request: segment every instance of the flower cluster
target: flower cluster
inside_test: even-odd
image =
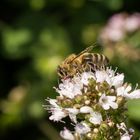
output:
[[[126,37],[126,35],[140,29],[140,15],[139,13],[135,13],[131,15],[129,15],[125,13],[119,13],[121,14],[117,14],[112,17],[109,21],[106,27],[102,30],[101,37],[102,41],[111,41],[115,42],[120,41]]]
[[[130,140],[132,137],[134,132],[133,129],[128,129],[126,126],[126,104],[125,104],[128,99],[135,99],[140,98],[140,89],[136,89],[132,90],[132,86],[128,83],[124,83],[124,74],[120,74],[108,67],[107,68],[103,68],[94,72],[85,72],[78,74],[71,78],[62,79],[61,83],[58,86],[58,88],[55,88],[59,95],[56,99],[49,99],[51,98],[46,99],[50,104],[43,106],[51,113],[50,120],[63,122],[63,118],[69,117],[72,122],[75,128],[71,131],[66,128],[60,132],[61,137],[66,140],[76,140],[78,139],[85,140]]]

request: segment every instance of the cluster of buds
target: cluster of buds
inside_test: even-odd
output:
[[[101,69],[94,72],[88,71],[90,72],[85,72],[77,74],[73,77],[64,79],[62,79],[60,84],[54,89],[60,94],[54,99],[50,98],[46,99],[49,104],[43,107],[48,110],[51,114],[49,119],[57,122],[59,121],[64,123],[63,118],[69,117],[74,127],[72,131],[66,128],[60,132],[61,137],[66,140],[125,140],[129,140],[133,137],[134,131],[132,128],[127,128],[126,115],[126,103],[128,99],[136,99],[140,98],[140,89],[136,89],[136,88],[132,90],[132,85],[124,82],[124,73],[118,73],[110,67],[106,67]]]

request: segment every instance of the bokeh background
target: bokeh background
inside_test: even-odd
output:
[[[59,136],[59,130],[63,129],[64,124],[51,122],[48,118],[49,116],[48,112],[43,109],[42,104],[46,104],[45,98],[49,97],[53,98],[57,95],[53,87],[58,85],[58,79],[56,71],[57,65],[67,56],[72,53],[77,53],[96,42],[98,44],[94,51],[95,52],[103,53],[110,58],[110,64],[114,69],[118,66],[118,72],[122,72],[125,73],[125,80],[133,84],[133,88],[137,88],[138,83],[140,86],[140,7],[139,0],[56,0],[1,0],[0,3],[0,140],[10,140],[8,139],[21,140],[62,140]],[[134,100],[128,103],[128,113],[129,117],[128,122],[130,127],[133,127],[136,131],[135,139],[140,138],[140,100]]]

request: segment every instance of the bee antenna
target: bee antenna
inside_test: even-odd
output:
[[[98,47],[99,47],[99,42],[97,41],[90,46],[93,46],[93,48]]]
[[[99,46],[98,42],[96,42],[94,43],[83,51],[84,52],[89,52],[94,48],[98,46]],[[82,53],[82,52],[81,51],[81,53]]]
[[[98,42],[97,44],[97,42],[87,48],[81,52],[74,58],[68,63],[70,63],[80,56],[81,55],[87,52],[90,52],[93,48],[97,47]]]

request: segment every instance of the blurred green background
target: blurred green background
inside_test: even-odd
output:
[[[53,98],[57,95],[53,87],[58,85],[58,82],[56,70],[58,64],[71,53],[77,53],[96,42],[100,45],[93,50],[98,52],[103,53],[109,57],[110,63],[114,68],[118,66],[118,71],[125,73],[125,80],[132,83],[135,89],[136,83],[140,84],[140,26],[131,31],[124,31],[125,35],[120,39],[114,41],[108,39],[106,35],[102,34],[103,30],[108,26],[109,19],[114,15],[118,13],[124,14],[124,20],[135,13],[140,12],[140,5],[138,0],[68,0],[1,0],[0,5],[0,140],[10,140],[8,139],[21,140],[62,140],[59,136],[59,130],[63,129],[66,124],[50,122],[48,118],[49,114],[42,108],[42,104],[46,104],[45,98],[49,97]],[[136,140],[140,135],[140,100],[134,100],[128,103],[129,126],[134,128],[136,131]],[[114,26],[112,30],[114,32]]]

